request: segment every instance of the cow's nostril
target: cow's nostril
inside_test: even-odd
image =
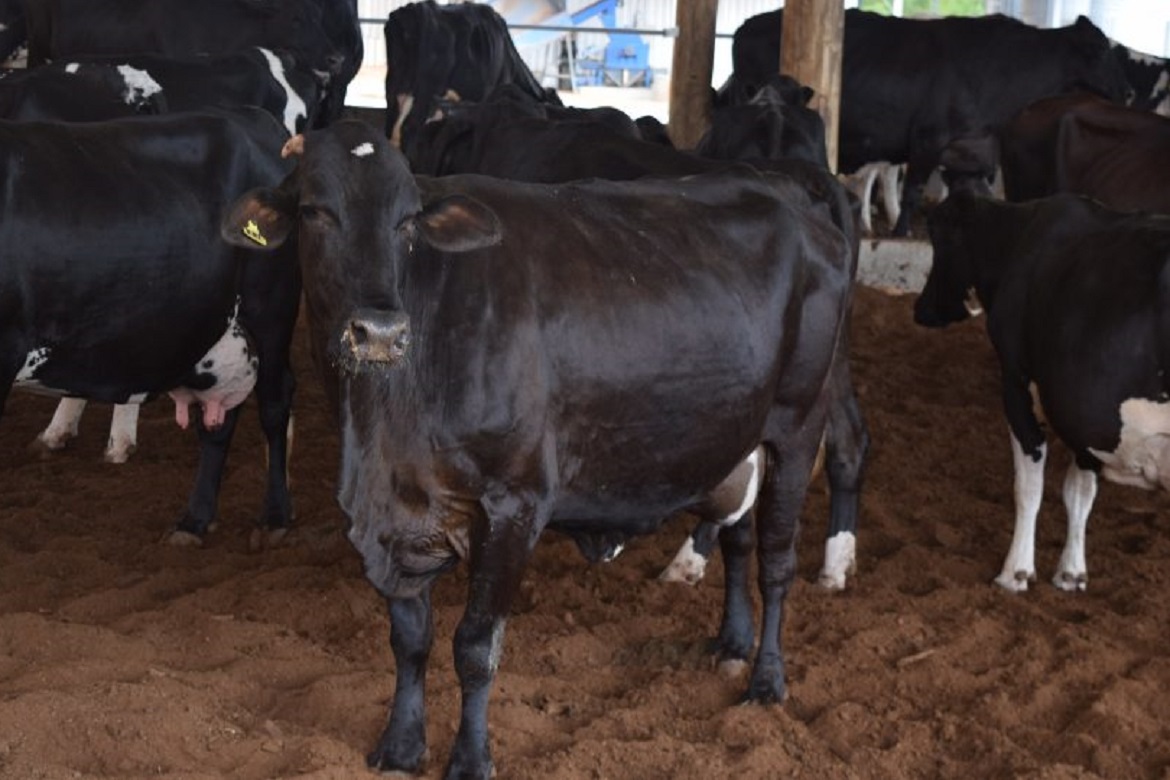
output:
[[[366,325],[358,321],[354,321],[350,323],[349,330],[352,341],[355,346],[368,344],[370,340],[370,334]]]

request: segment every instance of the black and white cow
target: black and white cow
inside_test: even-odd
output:
[[[246,189],[278,183],[288,171],[278,152],[286,134],[274,118],[256,108],[237,111],[142,117],[83,124],[0,122],[0,156],[8,173],[7,196],[0,214],[0,239],[6,248],[0,263],[0,412],[10,388],[124,404],[168,393],[176,400],[176,421],[186,426],[191,403],[199,406],[195,421],[202,448],[195,488],[172,540],[179,542],[198,540],[214,518],[219,485],[239,406],[254,385],[269,452],[268,482],[261,523],[278,536],[288,529],[292,514],[285,468],[293,379],[289,363],[289,346],[300,298],[299,273],[294,263],[253,262],[253,252],[226,245],[219,236],[219,222],[226,207]]]
[[[385,89],[387,107],[386,135],[409,156],[419,130],[433,114],[438,100],[448,98],[481,102],[499,87],[510,84],[536,102],[561,103],[553,91],[544,89],[520,57],[503,18],[491,6],[475,3],[463,3],[441,6],[432,0],[406,4],[390,13],[384,26],[387,66]]]
[[[852,9],[845,12],[839,152],[839,171],[849,173],[870,162],[907,163],[901,210],[893,233],[904,236],[942,152],[954,139],[987,136],[1034,100],[1080,88],[1118,102],[1126,100],[1128,88],[1124,73],[1105,35],[1084,16],[1070,26],[1042,30],[1005,16],[911,20]],[[748,94],[777,72],[780,60],[782,10],[752,16],[736,31],[733,43],[733,77],[737,91]]]
[[[304,130],[310,122],[310,113],[316,111],[324,87],[314,75],[297,66],[288,53],[279,54],[257,46],[227,54],[177,58],[153,54],[115,55],[90,55],[64,58],[35,68],[5,72],[0,80],[0,117],[19,120],[94,121],[132,115],[198,110],[210,107],[258,106],[277,117],[291,135]]]
[[[718,487],[759,446],[764,452],[756,519],[763,620],[747,701],[782,702],[786,690],[780,640],[785,598],[793,582],[795,528],[827,417],[830,372],[845,315],[854,261],[849,242],[795,182],[742,169],[687,178],[535,185],[482,177],[413,178],[401,154],[365,124],[341,122],[304,137],[299,168],[282,186],[243,197],[224,227],[225,237],[242,245],[250,223],[275,247],[287,236],[298,235],[313,351],[335,369],[323,372],[339,407],[342,444],[339,501],[350,520],[349,537],[364,559],[367,577],[388,602],[397,675],[390,720],[368,763],[381,770],[418,771],[426,754],[424,679],[433,633],[430,592],[436,576],[466,558],[470,568],[468,603],[455,635],[455,663],[463,693],[462,717],[445,776],[487,778],[492,774],[486,709],[510,607],[536,542],[547,528],[585,536],[648,533],[674,511],[693,505]],[[746,659],[753,646],[754,624],[747,584],[752,526],[739,521],[721,534],[729,588],[718,648],[725,659]]]
[[[1035,577],[1035,527],[1042,496],[1047,444],[1042,418],[1075,455],[1062,485],[1069,529],[1053,582],[1069,592],[1087,588],[1085,530],[1097,489],[1098,474],[1119,483],[1148,488],[1170,488],[1170,351],[1170,218],[1114,212],[1089,199],[1067,194],[1015,204],[963,194],[944,201],[929,217],[934,260],[926,285],[914,308],[919,324],[938,327],[968,318],[968,294],[973,291],[987,314],[987,330],[1001,363],[1004,411],[1010,428],[1015,472],[1016,529],[997,584],[1010,591],[1024,591]]]
[[[299,66],[313,72],[329,86],[322,92],[317,124],[325,124],[341,115],[347,85],[359,68],[363,52],[355,0],[201,0],[195,4],[186,0],[28,0],[29,67],[66,58],[85,55],[157,54],[177,58],[236,53],[256,46],[291,56]]]
[[[1133,94],[1129,106],[1139,110],[1150,111],[1165,116],[1170,116],[1170,60],[1134,50],[1113,41],[1112,49],[1123,69]]]

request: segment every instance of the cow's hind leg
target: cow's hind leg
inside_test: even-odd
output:
[[[725,581],[722,618],[719,633],[715,640],[714,651],[724,671],[730,674],[737,673],[750,658],[754,643],[754,629],[753,608],[748,588],[753,540],[751,513],[747,513],[738,523],[719,529],[718,538],[724,565]]]
[[[815,424],[815,416],[798,429],[776,437],[769,446],[769,467],[766,471],[757,507],[758,583],[764,606],[759,645],[745,700],[764,704],[782,702],[786,695],[785,669],[781,645],[785,601],[795,578],[796,564],[795,544],[799,526],[799,515],[803,505],[820,441],[824,431],[824,414],[822,410],[819,425]]]
[[[411,598],[387,600],[390,617],[390,640],[395,662],[395,690],[388,723],[374,751],[367,756],[367,763],[371,768],[381,771],[421,772],[427,759],[425,687],[425,676],[434,633],[430,591],[428,587],[421,595]]]
[[[80,420],[87,402],[81,398],[72,398],[66,397],[59,401],[49,424],[36,438],[30,446],[45,455],[49,453],[64,449],[68,442],[78,435]]]
[[[114,406],[104,460],[109,463],[118,464],[126,463],[131,455],[136,451],[137,443],[137,427],[140,409],[140,404],[134,403],[118,404]]]
[[[1086,591],[1088,578],[1085,550],[1085,536],[1088,518],[1097,493],[1097,475],[1095,471],[1081,467],[1074,461],[1069,466],[1063,486],[1063,498],[1067,514],[1068,526],[1065,544],[1053,582],[1057,588],[1067,591]]]
[[[826,442],[826,473],[830,488],[830,519],[826,539],[824,561],[818,580],[821,586],[831,590],[845,589],[847,576],[856,570],[856,536],[865,462],[869,447],[869,436],[851,380],[847,334],[844,330],[830,380],[830,401]]]
[[[758,493],[763,463],[763,450],[757,447],[718,487],[711,491],[696,510],[700,520],[673,560],[659,576],[663,581],[682,582],[693,585],[700,581],[704,575],[706,566],[722,528],[737,524],[748,512],[754,504]]]
[[[996,584],[1012,592],[1027,591],[1029,581],[1035,580],[1035,529],[1043,492],[1044,468],[1047,451],[1046,445],[1039,445],[1036,456],[1029,455],[1023,449],[1018,439],[1013,435],[1011,439],[1015,472],[1014,486],[1015,508],[1015,524],[1012,541],[1000,574],[995,579]]]

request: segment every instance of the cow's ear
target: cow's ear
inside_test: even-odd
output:
[[[282,245],[295,226],[295,204],[289,204],[290,199],[276,190],[260,188],[247,192],[234,203],[221,223],[221,235],[230,245],[259,250],[273,250]]]
[[[411,225],[422,239],[435,248],[448,252],[465,252],[501,243],[503,230],[498,217],[489,207],[477,200],[463,195],[451,195],[428,205],[413,218]]]

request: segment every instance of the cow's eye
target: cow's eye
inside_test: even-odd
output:
[[[313,204],[302,204],[299,208],[299,215],[302,222],[317,225],[324,225],[329,224],[336,225],[337,221],[333,213],[325,207]]]

